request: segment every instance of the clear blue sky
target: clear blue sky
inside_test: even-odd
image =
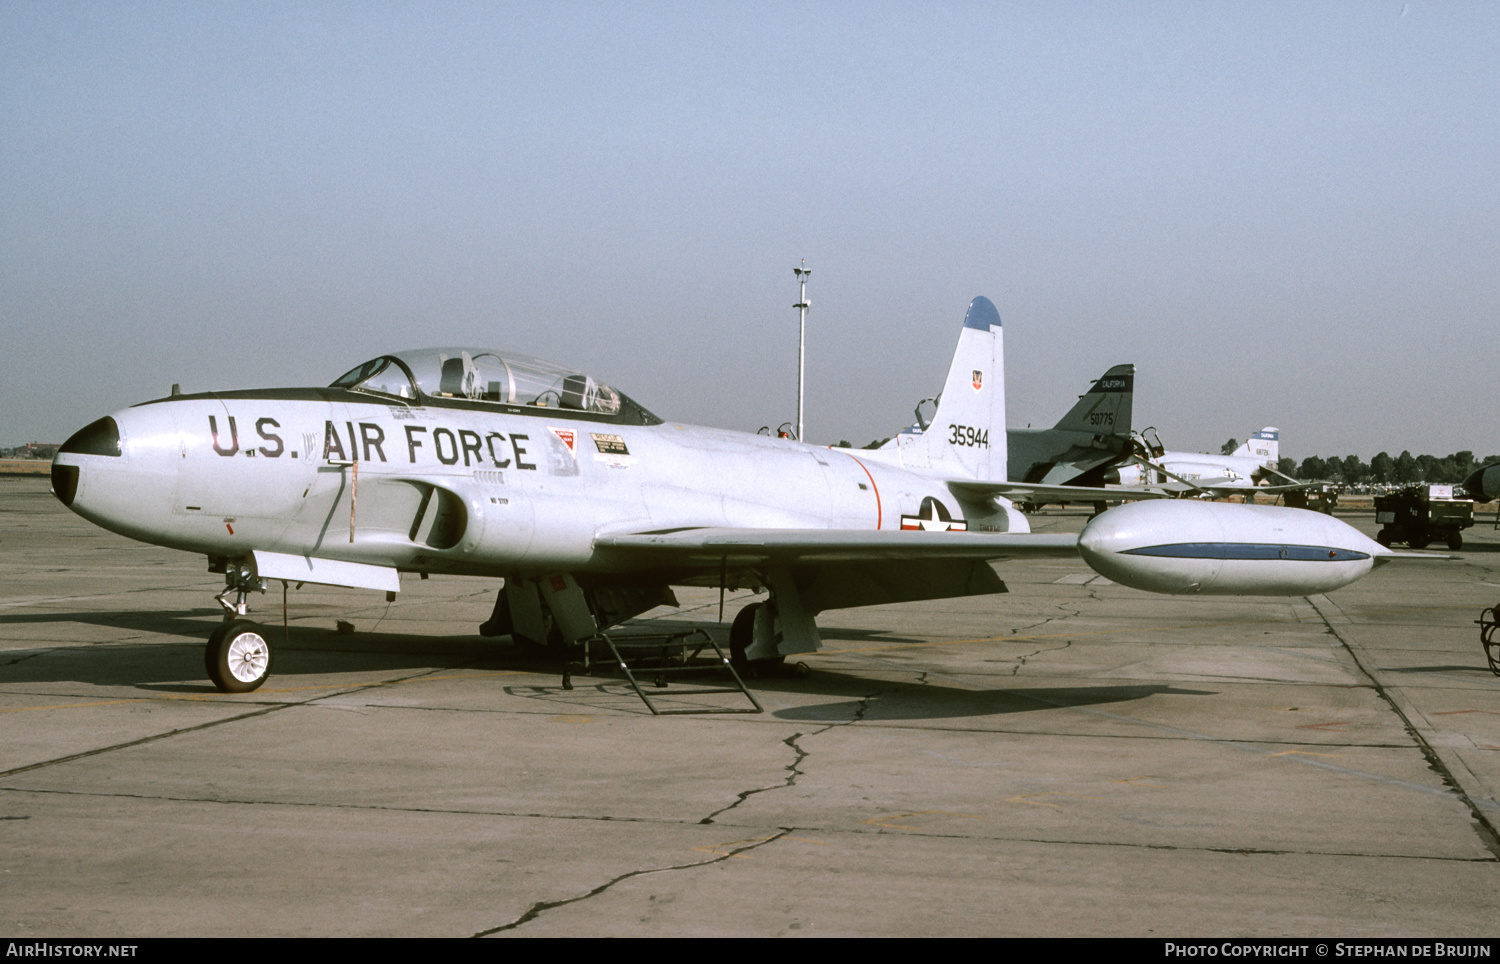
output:
[[[1155,424],[1172,449],[1212,449],[1270,423],[1283,428],[1283,454],[1500,451],[1500,276],[1500,3],[1123,4],[31,3],[0,5],[0,441],[59,440],[96,416],[169,390],[326,383],[367,356],[418,345],[472,343],[508,348],[592,370],[667,418],[751,430],[795,417],[795,264],[810,265],[808,440],[867,442],[908,424],[915,401],[939,389],[968,299],[987,294],[1005,319],[1010,425],[1049,425],[1110,364],[1137,363],[1136,426]]]

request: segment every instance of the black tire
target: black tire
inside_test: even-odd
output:
[[[1390,531],[1388,529],[1382,528],[1375,537],[1377,542],[1385,548],[1390,548],[1393,541]]]
[[[544,614],[544,627],[546,635],[541,641],[511,629],[510,634],[513,643],[529,655],[538,656],[543,654],[561,652],[564,643],[561,632],[550,614]]]
[[[731,625],[729,638],[731,663],[740,672],[750,669],[745,654],[753,639],[753,629],[755,614],[761,604],[754,603],[744,607],[736,616]]]
[[[1461,549],[1463,544],[1463,540],[1461,530],[1454,529],[1449,531],[1447,535],[1447,545],[1450,550],[1457,551]]]
[[[730,637],[730,649],[731,661],[736,670],[743,675],[748,671],[752,676],[762,670],[771,670],[784,664],[786,656],[778,656],[751,661],[746,659],[746,652],[753,641],[754,623],[757,611],[764,603],[753,603],[742,609],[737,615],[731,626]]]
[[[492,638],[512,634],[513,626],[509,602],[504,590],[500,589],[491,616],[485,623],[479,625],[478,632],[481,637]]]
[[[223,625],[210,636],[205,651],[205,668],[210,679],[221,692],[234,693],[250,692],[260,687],[270,674],[273,660],[273,651],[263,628],[250,620],[236,619]]]

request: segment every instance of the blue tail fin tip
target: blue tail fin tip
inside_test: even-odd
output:
[[[987,331],[992,327],[1001,328],[1001,319],[995,306],[987,297],[979,296],[973,299],[968,309],[964,322],[964,327]]]

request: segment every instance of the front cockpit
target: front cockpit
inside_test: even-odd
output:
[[[483,409],[500,408],[508,411],[575,415],[628,424],[655,425],[663,421],[618,391],[581,372],[524,355],[472,348],[436,348],[397,352],[367,361],[334,381],[330,387],[409,400],[415,403]]]

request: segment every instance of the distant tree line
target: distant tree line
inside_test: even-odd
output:
[[[1459,483],[1481,465],[1500,460],[1500,455],[1493,455],[1485,459],[1476,459],[1471,451],[1465,450],[1443,457],[1428,455],[1414,456],[1407,450],[1394,457],[1383,451],[1366,463],[1354,455],[1325,458],[1313,455],[1298,463],[1292,458],[1279,459],[1279,469],[1284,473],[1305,481],[1322,480],[1352,484],[1407,483],[1415,482],[1444,483]]]

